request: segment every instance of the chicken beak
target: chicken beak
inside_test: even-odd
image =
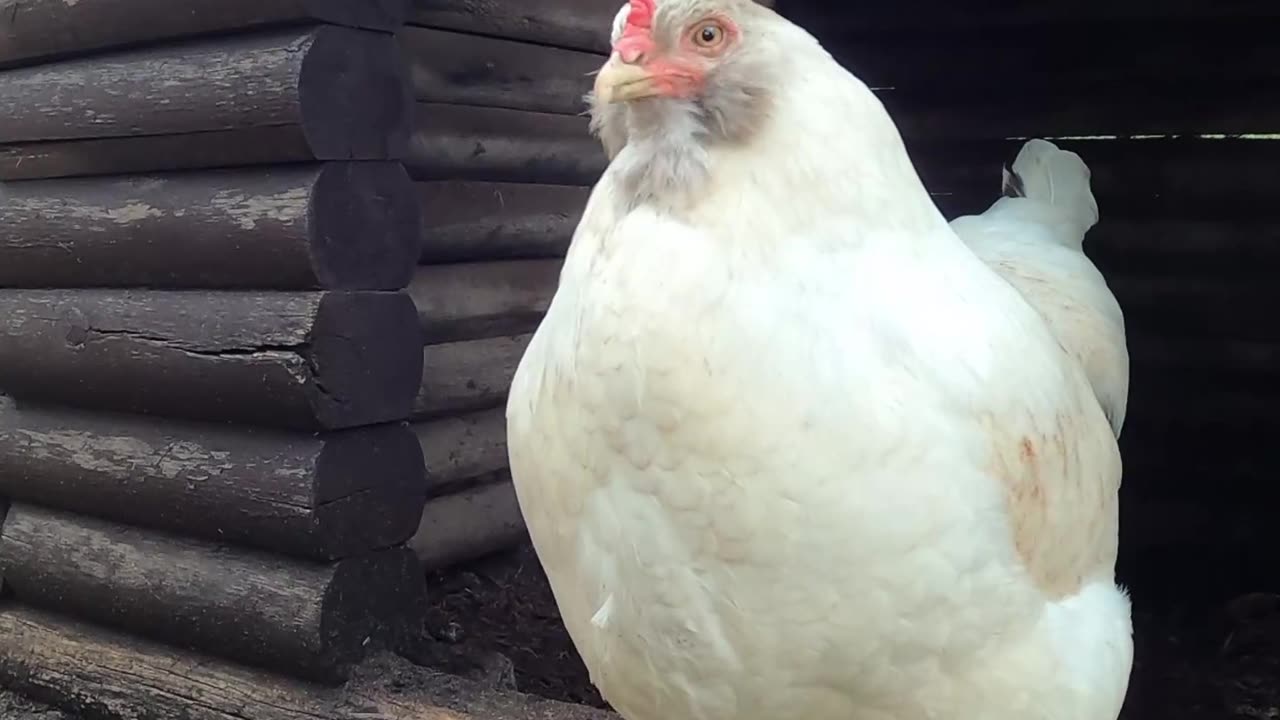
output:
[[[653,74],[641,65],[623,62],[617,53],[614,53],[598,73],[595,81],[594,92],[598,100],[606,104],[629,101],[656,96],[661,93]]]

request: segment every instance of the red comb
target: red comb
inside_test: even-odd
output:
[[[630,9],[623,34],[624,36],[650,32],[652,28],[654,15],[656,11],[655,0],[630,0]]]

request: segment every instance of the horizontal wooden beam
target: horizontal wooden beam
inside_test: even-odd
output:
[[[558,285],[562,260],[523,260],[419,266],[408,288],[418,313],[426,342],[430,344],[484,338],[530,331],[535,329],[548,307]]]
[[[418,531],[409,543],[426,571],[439,570],[514,547],[529,540],[515,491],[508,474],[504,473],[499,478],[460,492],[439,496],[429,501],[424,509]]]
[[[1208,86],[1195,90],[1195,103],[1188,103],[1188,88],[1151,92],[1123,88],[1086,95],[1067,93],[1040,95],[940,97],[927,91],[915,96],[899,90],[885,90],[878,94],[905,138],[935,141],[999,141],[1007,138],[1083,136],[1134,136],[1198,134],[1272,134],[1280,121],[1280,100],[1255,91]]]
[[[596,181],[607,165],[607,159],[598,140],[590,135],[587,118],[495,108],[428,103],[416,103],[414,128],[405,162],[411,176],[418,180],[471,180],[573,185],[590,185]]]
[[[406,628],[406,614],[421,576],[413,570],[413,556],[402,548],[325,565],[303,563],[274,556],[235,552],[223,547],[14,502],[0,536],[0,563],[8,591],[22,603],[74,615],[144,636],[290,675],[326,681],[344,680],[351,667],[363,657],[367,639],[392,640],[386,633]]]
[[[529,184],[442,181],[417,183],[424,225],[420,262],[424,263],[564,257],[591,192],[591,187]]]
[[[501,406],[489,410],[417,423],[411,426],[418,440],[426,466],[427,492],[432,497],[450,493],[474,479],[488,476],[506,469],[508,465],[505,411]]]
[[[480,4],[464,0],[415,0],[410,22],[417,25],[601,53],[608,53],[612,21],[622,4],[619,0],[497,0]]]
[[[508,108],[518,110],[576,115],[586,111],[584,96],[592,88],[592,74],[600,68],[604,59],[598,55],[507,40],[418,27],[405,27],[398,36],[415,96],[418,101]]]
[[[404,419],[409,415],[421,378],[422,338],[412,301],[405,293],[325,292],[289,293],[96,290],[9,290],[0,290],[0,390],[17,398],[97,409],[139,412],[202,420],[231,421],[304,430],[336,429]]]
[[[1104,224],[1120,210],[1125,216],[1240,221],[1248,219],[1269,221],[1274,216],[1275,194],[1271,187],[1275,167],[1280,166],[1280,141],[1182,138],[1163,140],[1054,140],[1060,147],[1078,152],[1092,170],[1092,188],[1099,201]],[[911,157],[929,191],[950,197],[977,198],[970,211],[982,211],[994,201],[999,191],[1001,164],[1011,162],[1024,142],[1020,140],[941,142],[916,139],[907,143]]]
[[[266,3],[255,0],[184,0],[181,12],[174,12],[171,0],[93,0],[70,2],[63,0],[14,0],[0,4],[0,67],[48,60],[52,57],[85,53],[163,39],[187,37],[276,24],[318,22],[389,31],[401,26],[408,15],[410,0],[285,0]]]
[[[458,413],[486,409],[501,405],[507,396],[514,373],[533,335],[523,334],[449,343],[427,345],[423,352],[423,376],[411,416],[416,419],[430,419]]]
[[[910,0],[898,3],[859,7],[855,13],[837,0],[776,0],[776,11],[823,37],[845,34],[875,38],[891,31],[918,34],[949,34],[989,30],[1005,32],[1045,25],[1092,25],[1129,22],[1145,27],[1170,22],[1195,22],[1222,19],[1255,20],[1280,18],[1280,10],[1268,0],[1237,0],[1227,3],[1205,3],[1198,0],[1134,0],[1120,3],[1097,0],[1068,4],[1056,4],[1025,0],[1002,2],[999,6],[959,5],[941,0]]]
[[[231,426],[26,407],[8,403],[0,406],[0,495],[129,524],[317,560],[350,557],[405,542],[415,530],[425,496],[421,448],[413,433],[398,424],[315,435],[250,430]]]
[[[426,670],[384,653],[370,658],[356,669],[349,684],[336,688],[312,685],[253,670],[37,610],[10,604],[0,610],[0,684],[78,715],[103,720],[356,720],[618,720],[617,716],[602,710],[497,691],[484,685]]]
[[[275,162],[399,159],[404,155],[411,121],[411,95],[393,36],[329,25],[203,40],[0,72],[0,95],[12,101],[13,111],[0,115],[0,180],[91,174],[103,174]],[[168,155],[145,158],[131,157],[143,151],[168,150]]]
[[[401,165],[391,162],[333,163],[163,174],[9,182],[0,194],[0,287],[117,287],[309,290],[313,289],[401,290],[409,281],[421,244],[422,222],[418,194]]]

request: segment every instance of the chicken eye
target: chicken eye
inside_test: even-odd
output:
[[[723,42],[725,35],[725,30],[719,23],[713,22],[709,22],[701,25],[697,28],[693,34],[693,40],[699,47],[706,48],[715,48]]]

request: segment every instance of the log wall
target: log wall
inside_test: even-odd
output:
[[[193,1],[176,13],[171,3],[152,0],[32,0],[0,7],[0,430],[0,582],[9,619],[31,612],[55,619],[42,632],[76,646],[76,622],[133,636],[156,657],[169,653],[307,682],[342,684],[372,649],[391,646],[421,618],[422,564],[408,544],[421,526],[429,494],[446,503],[475,489],[464,478],[501,472],[493,423],[447,417],[496,400],[510,347],[491,348],[490,330],[521,334],[544,299],[536,287],[501,298],[520,283],[513,268],[478,266],[473,280],[491,289],[469,300],[472,274],[422,274],[425,202],[414,176],[455,172],[433,157],[407,164],[411,148],[448,146],[450,133],[479,130],[461,115],[417,130],[416,68],[406,63],[399,35],[411,9],[408,0]],[[85,688],[68,679],[52,691],[38,684],[62,673],[6,632],[0,646],[0,686],[32,689],[65,707],[105,717],[188,717],[201,702],[195,695],[162,708],[123,685],[111,700],[84,708]],[[483,227],[488,217],[459,215],[449,254],[463,253],[477,227],[498,247],[517,248],[555,217],[529,217],[523,231]],[[453,333],[452,366],[424,372],[430,333]],[[511,262],[547,263],[556,241],[527,260],[509,252]],[[468,342],[497,369],[469,364]],[[423,427],[406,423],[417,415],[438,418]],[[436,102],[451,110],[447,84]]]
[[[612,0],[562,8],[553,0],[494,11],[471,3],[195,0],[178,13],[157,0],[28,0],[0,14],[0,263],[0,603],[8,643],[0,643],[0,684],[95,717],[188,717],[190,713],[262,713],[264,717],[342,717],[375,709],[393,717],[518,719],[547,716],[510,698],[460,705],[449,679],[432,680],[445,696],[398,691],[361,706],[360,664],[373,648],[392,647],[422,621],[423,573],[520,542],[525,534],[507,470],[503,404],[513,371],[551,297],[569,238],[605,159],[581,112],[591,73],[601,64]],[[175,664],[191,675],[160,683],[161,701],[119,678]],[[99,658],[90,674],[67,675],[61,664],[86,654]],[[246,691],[224,695],[214,687],[232,676]]]

